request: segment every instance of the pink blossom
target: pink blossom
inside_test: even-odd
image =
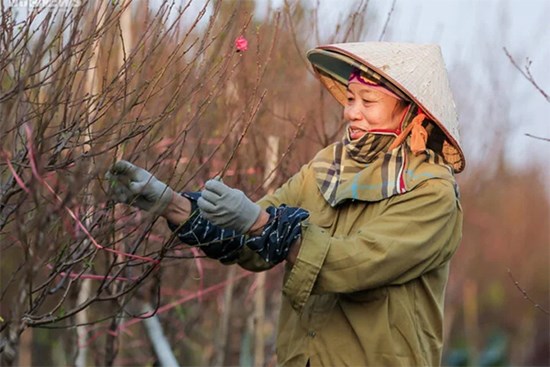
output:
[[[241,34],[235,41],[235,47],[237,48],[237,52],[244,51],[246,51],[248,48],[248,42]]]

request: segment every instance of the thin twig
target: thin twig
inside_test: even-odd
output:
[[[253,108],[250,116],[235,146],[221,171],[216,175],[223,178],[223,177],[237,150],[245,136],[257,113],[268,90],[264,90],[260,96],[256,104]]]
[[[505,46],[503,49],[509,59],[515,68],[531,83],[548,102],[550,102],[550,96],[537,84],[532,75],[530,71],[531,60],[527,58],[527,63],[525,66],[525,71],[520,67],[512,56],[509,52]]]
[[[396,0],[393,0],[391,7],[386,17],[385,23],[382,30],[380,35],[378,39],[378,41],[382,41],[384,37],[390,21],[392,13],[393,13],[396,2]]]
[[[550,142],[550,138],[541,137],[537,136],[527,133],[524,134],[524,135],[532,138],[545,141]]]
[[[507,269],[508,274],[511,279],[516,287],[523,295],[524,299],[526,299],[537,309],[547,315],[550,315],[550,313],[533,300],[524,289],[520,286],[519,282],[515,279],[510,269]]]

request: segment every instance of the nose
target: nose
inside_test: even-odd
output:
[[[361,119],[362,117],[359,107],[355,101],[350,104],[346,105],[344,111],[345,118],[350,121],[356,121]]]

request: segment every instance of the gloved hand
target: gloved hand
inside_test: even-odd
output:
[[[106,178],[110,184],[110,190],[113,196],[116,201],[131,205],[156,214],[162,214],[172,199],[174,192],[171,188],[159,180],[148,171],[134,165],[127,161],[122,160],[115,163],[106,174]]]
[[[199,199],[197,203],[203,217],[207,219],[214,224],[223,228],[232,229],[240,233],[246,233],[258,219],[261,210],[260,206],[251,201],[242,191],[231,188],[219,180],[214,179],[207,181]]]

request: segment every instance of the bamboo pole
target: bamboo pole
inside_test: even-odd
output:
[[[120,16],[121,40],[121,44],[119,50],[119,67],[122,67],[128,56],[131,52],[133,48],[132,16],[131,4],[129,4],[129,0],[123,0],[121,6],[122,12]]]
[[[468,344],[470,348],[470,353],[472,360],[471,362],[475,364],[478,362],[479,354],[479,321],[478,298],[478,285],[476,280],[468,279],[464,282],[463,288],[464,316],[464,320],[466,335],[468,339]]]
[[[94,40],[91,49],[91,53],[89,68],[86,77],[85,88],[92,97],[92,100],[99,91],[99,83],[97,74],[99,47],[99,37]],[[86,326],[76,326],[77,342],[77,352],[75,362],[75,367],[83,367],[87,366],[88,343],[87,342],[88,332]],[[94,33],[103,27],[103,23],[106,15],[106,2],[101,1],[92,3],[91,8],[91,12],[97,14],[98,18],[96,22],[91,25],[90,33]],[[91,279],[83,279],[78,293],[77,300],[78,304],[84,303],[91,295]],[[86,308],[76,314],[77,325],[85,325],[89,322],[88,315],[88,309]],[[88,129],[84,132],[83,141],[88,142],[92,139],[91,124],[88,124]],[[95,103],[90,102],[88,109],[88,119],[92,120],[91,116],[95,108]],[[88,143],[83,146],[83,152],[87,153],[92,149]],[[91,208],[86,208],[86,203],[83,204],[86,211]],[[84,218],[91,218],[88,214]]]
[[[254,338],[254,366],[263,366],[265,361],[265,355],[264,351],[265,341],[264,335],[265,315],[265,290],[266,272],[261,272],[256,275],[256,281],[257,285],[254,297]]]
[[[224,290],[224,299],[217,340],[216,341],[216,354],[214,364],[216,366],[220,366],[224,365],[226,354],[226,350],[229,327],[229,322],[231,311],[231,307],[233,296],[234,283],[236,272],[236,266],[228,266],[227,283]]]
[[[257,285],[254,297],[254,356],[254,366],[263,366],[265,362],[265,294],[266,272],[261,272],[256,275],[256,283]],[[275,177],[275,174],[268,175],[273,171],[277,165],[278,156],[279,140],[278,136],[270,135],[267,140],[265,174],[270,176],[265,177],[263,186],[267,193],[271,194],[274,190],[272,184]]]
[[[76,326],[77,342],[77,354],[75,362],[75,367],[83,367],[87,366],[87,354],[88,350],[87,341],[87,337],[88,333],[85,326]],[[80,304],[85,302],[89,298],[91,289],[91,279],[83,279],[80,287],[77,298],[77,303]],[[84,325],[88,323],[88,309],[86,308],[80,312],[76,314],[77,324],[81,324]]]
[[[165,367],[170,367],[179,366],[179,364],[173,353],[172,349],[165,335],[161,324],[159,320],[158,313],[152,316],[144,319],[144,325],[148,335],[149,339],[152,344],[158,359],[160,366]],[[154,311],[150,304],[144,301],[142,308],[142,314],[149,314]]]
[[[32,359],[33,332],[33,328],[26,328],[23,332],[20,337],[20,344],[18,354],[18,360],[17,362],[19,366],[33,366]]]
[[[120,14],[118,20],[120,28],[120,36],[118,48],[117,63],[118,68],[122,68],[121,76],[125,79],[121,82],[126,84],[126,64],[128,56],[133,47],[131,8],[130,0],[123,0],[120,4]],[[177,366],[177,361],[173,355],[164,335],[157,314],[145,320],[145,326],[149,336],[150,341],[156,353],[161,366]],[[115,343],[115,337],[119,349],[122,349],[123,335],[122,335],[107,338],[106,347],[106,355],[105,366],[112,366],[116,359],[116,350],[107,343]],[[115,248],[119,244],[123,247],[123,251],[126,252],[122,232],[118,231],[114,233],[115,241]],[[123,319],[120,315],[122,310],[118,314],[114,316],[111,325],[115,331]],[[115,222],[123,215],[120,206],[115,206],[114,211]],[[116,154],[116,160],[121,160],[123,157],[123,149],[117,149]],[[144,312],[152,311],[150,304],[144,302],[143,306]],[[123,256],[117,255],[119,263],[125,262]],[[112,286],[116,293],[117,282],[114,282]]]

